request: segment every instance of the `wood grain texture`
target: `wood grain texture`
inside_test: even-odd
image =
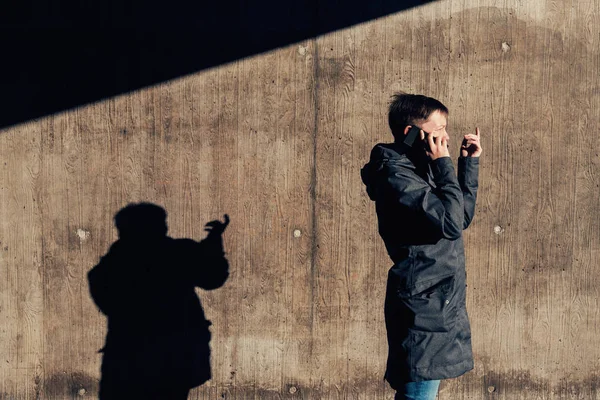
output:
[[[2,267],[2,273],[0,313],[2,320],[0,331],[3,338],[0,351],[2,368],[0,393],[6,392],[22,398],[31,398],[38,393],[43,359],[43,330],[42,326],[44,303],[42,297],[42,279],[40,271],[42,263],[40,218],[39,208],[34,201],[35,182],[40,172],[40,158],[41,148],[39,123],[32,122],[15,129],[4,141],[2,163],[2,174],[0,212],[2,223],[0,242],[0,259]]]
[[[475,221],[465,233],[468,279],[468,305],[472,326],[476,370],[456,379],[443,381],[438,399],[568,400],[600,399],[600,292],[598,278],[600,251],[600,135],[600,59],[599,2],[448,0],[430,4],[165,83],[0,131],[0,399],[59,399],[96,398],[106,323],[88,294],[86,274],[117,238],[113,215],[130,202],[150,201],[167,209],[170,236],[203,239],[205,223],[229,214],[232,222],[223,237],[232,275],[221,289],[198,292],[211,326],[213,379],[190,394],[190,399],[392,399],[393,393],[382,379],[387,351],[383,313],[386,272],[391,265],[378,234],[374,206],[365,193],[359,172],[375,143],[393,141],[386,121],[389,96],[398,90],[435,96],[450,108],[451,156],[456,159],[461,136],[480,126],[484,148]]]
[[[381,103],[381,84],[376,78],[383,70],[376,62],[385,43],[376,44],[384,29],[373,24],[335,33],[319,40],[318,76],[319,86],[316,148],[317,190],[316,195],[317,251],[317,294],[315,298],[318,318],[316,346],[320,347],[319,354],[329,362],[318,362],[313,374],[318,374],[328,391],[324,394],[326,398],[365,398],[366,393],[379,397],[387,395],[381,366],[385,359],[385,332],[382,325],[382,311],[387,261],[373,221],[370,206],[358,173],[365,161],[364,157],[370,150],[369,136],[372,131],[385,131],[385,121],[381,121],[382,110],[373,104]]]

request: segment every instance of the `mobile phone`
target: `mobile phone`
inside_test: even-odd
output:
[[[404,140],[404,144],[412,148],[417,137],[420,141],[420,132],[421,128],[417,126],[413,125],[410,129],[406,135]]]
[[[431,151],[427,140],[421,140],[420,135],[421,128],[417,126],[413,125],[410,129],[405,138],[404,144],[412,148],[417,147],[423,148],[428,151]],[[423,130],[426,138],[428,133]]]

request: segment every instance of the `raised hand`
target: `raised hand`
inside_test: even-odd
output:
[[[216,234],[221,235],[227,227],[230,221],[228,214],[224,214],[224,218],[225,222],[221,222],[220,220],[216,220],[209,222],[205,225],[205,231],[208,231],[210,235],[211,234]]]
[[[464,135],[463,141],[461,145],[461,157],[479,157],[482,152],[482,148],[480,142],[480,132],[479,128],[476,128],[476,134],[470,134]]]

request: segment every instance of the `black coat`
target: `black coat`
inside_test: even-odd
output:
[[[377,144],[372,150],[370,162],[360,171],[370,199],[375,201],[380,234],[394,263],[389,271],[385,307],[385,316],[389,348],[385,378],[394,389],[404,382],[442,379],[460,376],[473,368],[470,327],[466,307],[466,273],[462,231],[468,227],[474,215],[478,178],[479,158],[458,158],[458,180],[451,159],[446,157],[432,161],[413,155],[401,144]]]

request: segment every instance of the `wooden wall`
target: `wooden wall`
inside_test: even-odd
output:
[[[476,369],[460,378],[442,383],[439,399],[600,399],[600,89],[600,1],[443,0],[173,81],[0,131],[0,399],[63,399],[96,398],[106,322],[88,295],[86,274],[117,238],[111,218],[129,202],[151,201],[167,209],[171,236],[202,239],[204,223],[228,213],[232,221],[224,237],[232,274],[222,289],[199,293],[208,318],[212,320],[213,379],[190,395],[190,399],[392,399],[393,393],[382,379],[387,349],[383,319],[383,300],[387,270],[391,265],[377,232],[375,211],[362,186],[359,172],[375,142],[392,141],[386,124],[386,102],[396,89],[440,98],[450,109],[449,132],[453,139],[451,153],[456,158],[460,136],[481,127],[483,147],[480,192],[475,220],[465,235],[468,277],[468,306],[472,322]]]

